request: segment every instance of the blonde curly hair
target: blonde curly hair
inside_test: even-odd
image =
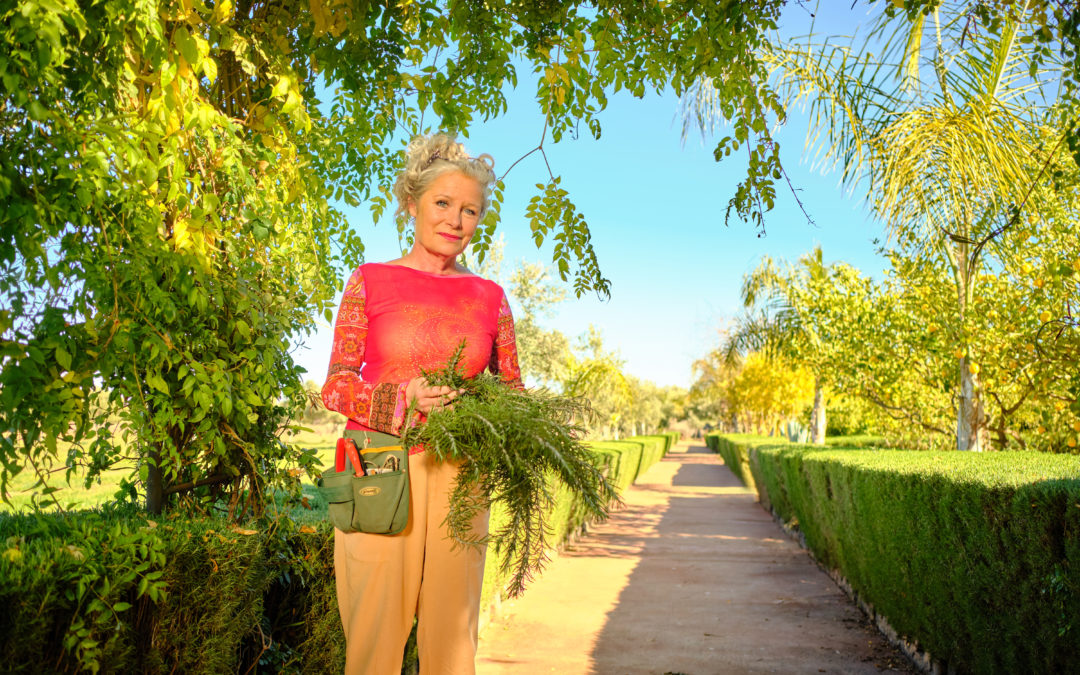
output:
[[[479,218],[484,216],[490,205],[490,191],[496,179],[493,169],[494,161],[490,155],[482,154],[477,157],[470,157],[461,143],[457,143],[453,135],[440,133],[429,136],[419,135],[413,138],[407,147],[405,164],[392,189],[397,200],[396,219],[402,228],[410,221],[409,204],[417,201],[435,179],[447,172],[456,171],[477,181],[482,188],[483,202]]]

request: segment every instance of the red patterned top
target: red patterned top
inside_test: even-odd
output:
[[[405,421],[407,383],[424,369],[433,370],[444,366],[462,339],[467,341],[461,364],[467,377],[473,376],[488,368],[511,386],[521,387],[513,321],[505,293],[496,283],[471,275],[439,275],[399,265],[368,263],[357,268],[347,282],[337,318],[328,376],[321,393],[326,407],[348,416],[346,428],[377,431],[399,436]]]

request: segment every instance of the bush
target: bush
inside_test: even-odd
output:
[[[746,442],[728,437],[727,442],[747,457],[761,500],[805,535],[807,545],[822,563],[837,570],[897,631],[958,672],[1068,672],[1080,659],[1080,459],[1036,453],[973,453],[827,449]]]
[[[717,433],[707,435],[706,441],[709,448],[721,455],[726,466],[749,488],[754,489],[755,483],[750,467],[748,450],[753,447],[764,445],[787,444],[786,440],[781,437],[768,437],[749,434],[723,434]]]
[[[287,518],[263,521],[254,529],[231,526],[219,519],[172,517],[155,521],[133,512],[85,512],[66,516],[0,516],[0,533],[8,546],[0,558],[0,601],[6,610],[0,618],[0,656],[6,672],[85,671],[160,673],[172,672],[215,673],[288,668],[313,672],[341,671],[343,639],[334,600],[331,527],[327,524],[301,531]]]
[[[0,607],[0,659],[4,672],[88,671],[156,673],[296,672],[341,673],[344,667],[344,640],[337,608],[333,566],[333,530],[325,516],[326,505],[312,493],[308,499],[313,509],[235,527],[220,519],[186,517],[176,514],[154,520],[133,509],[76,512],[68,515],[0,515],[0,580]],[[664,455],[677,437],[666,434],[590,445],[615,484],[623,488]],[[557,545],[582,526],[583,514],[568,492],[558,488],[552,510],[550,544]],[[495,554],[488,557],[482,603],[487,607],[505,586]],[[497,508],[491,514],[492,530],[505,515]]]

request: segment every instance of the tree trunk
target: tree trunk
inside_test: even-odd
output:
[[[979,390],[977,376],[971,372],[968,366],[968,357],[964,356],[960,361],[960,379],[961,383],[959,404],[957,410],[957,450],[981,451],[986,448],[986,423],[984,409]]]
[[[968,346],[966,340],[961,346],[963,354],[959,360],[960,376],[960,388],[957,412],[956,444],[957,450],[981,451],[986,449],[986,420],[977,377],[970,368]],[[961,332],[966,324],[967,310],[971,303],[974,290],[974,280],[978,262],[969,259],[968,243],[957,241],[955,250],[946,242],[944,249],[954,270]],[[962,233],[966,234],[966,227]]]
[[[146,511],[152,515],[160,515],[163,509],[164,492],[163,487],[163,477],[160,462],[161,453],[159,445],[155,444],[151,448],[146,457],[147,466],[146,493]]]
[[[731,416],[732,433],[740,433],[740,428],[739,419],[737,414],[733,413]]]
[[[820,378],[815,377],[815,386],[814,401],[810,424],[810,442],[815,445],[824,445],[826,433],[826,407],[825,403],[822,383]]]

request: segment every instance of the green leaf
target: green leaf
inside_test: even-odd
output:
[[[278,79],[271,91],[271,98],[278,98],[286,95],[290,87],[290,78],[286,75],[282,75]]]
[[[36,121],[41,121],[45,120],[48,114],[46,109],[37,99],[31,99],[28,104],[28,111],[31,118]]]
[[[160,375],[156,373],[151,373],[146,376],[145,380],[148,385],[157,390],[165,394],[169,394],[168,385]]]
[[[210,84],[214,84],[217,78],[218,73],[218,69],[216,61],[212,59],[204,59],[202,63],[202,70],[207,79]]]
[[[57,347],[55,352],[56,360],[63,370],[70,370],[72,361],[71,355],[62,347]]]
[[[197,70],[201,60],[198,45],[196,41],[189,32],[185,26],[182,25],[176,29],[173,35],[175,45],[179,50],[192,69]]]

